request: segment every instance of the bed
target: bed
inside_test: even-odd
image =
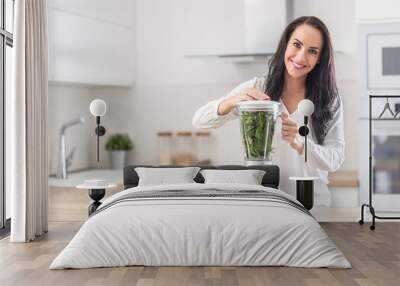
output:
[[[109,267],[136,265],[153,266],[276,266],[350,268],[349,262],[309,212],[294,198],[279,190],[279,167],[272,165],[267,166],[202,166],[201,169],[236,170],[258,169],[266,171],[260,185],[205,183],[201,174],[197,173],[193,183],[138,186],[139,178],[135,168],[140,166],[129,166],[124,168],[124,191],[107,198],[94,214],[85,222],[72,240],[52,262],[50,269]]]

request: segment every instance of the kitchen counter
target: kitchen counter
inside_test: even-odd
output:
[[[358,173],[356,170],[349,170],[347,171],[338,171],[334,173],[329,174],[329,178],[330,184],[329,182],[328,187],[335,188],[358,188],[359,184]]]

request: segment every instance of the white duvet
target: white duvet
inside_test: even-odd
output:
[[[281,266],[349,268],[351,265],[313,217],[289,205],[260,199],[228,198],[170,198],[124,201],[108,207],[88,219],[72,240],[50,265],[50,269],[103,267],[135,265],[156,266],[191,266],[195,265],[234,266]],[[294,199],[281,191],[260,186],[221,184],[177,184],[132,188],[116,194],[104,201],[101,207],[130,192],[160,191],[167,190],[201,190],[205,188],[215,188],[227,190],[263,190],[273,192]]]

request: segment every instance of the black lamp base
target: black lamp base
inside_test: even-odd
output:
[[[101,204],[100,200],[105,196],[105,189],[89,189],[89,197],[94,201],[88,208],[88,213],[89,217],[93,212],[95,212],[97,209]]]
[[[313,208],[314,198],[314,185],[313,180],[296,180],[296,199],[303,204],[303,205],[307,210],[311,210]]]

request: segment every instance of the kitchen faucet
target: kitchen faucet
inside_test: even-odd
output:
[[[56,177],[60,179],[66,179],[67,177],[67,170],[68,168],[72,163],[73,156],[76,149],[76,146],[74,147],[68,156],[66,156],[65,135],[66,129],[74,125],[81,124],[85,122],[85,118],[84,117],[80,117],[75,119],[74,119],[63,124],[61,127],[59,135],[58,156],[57,176]]]

